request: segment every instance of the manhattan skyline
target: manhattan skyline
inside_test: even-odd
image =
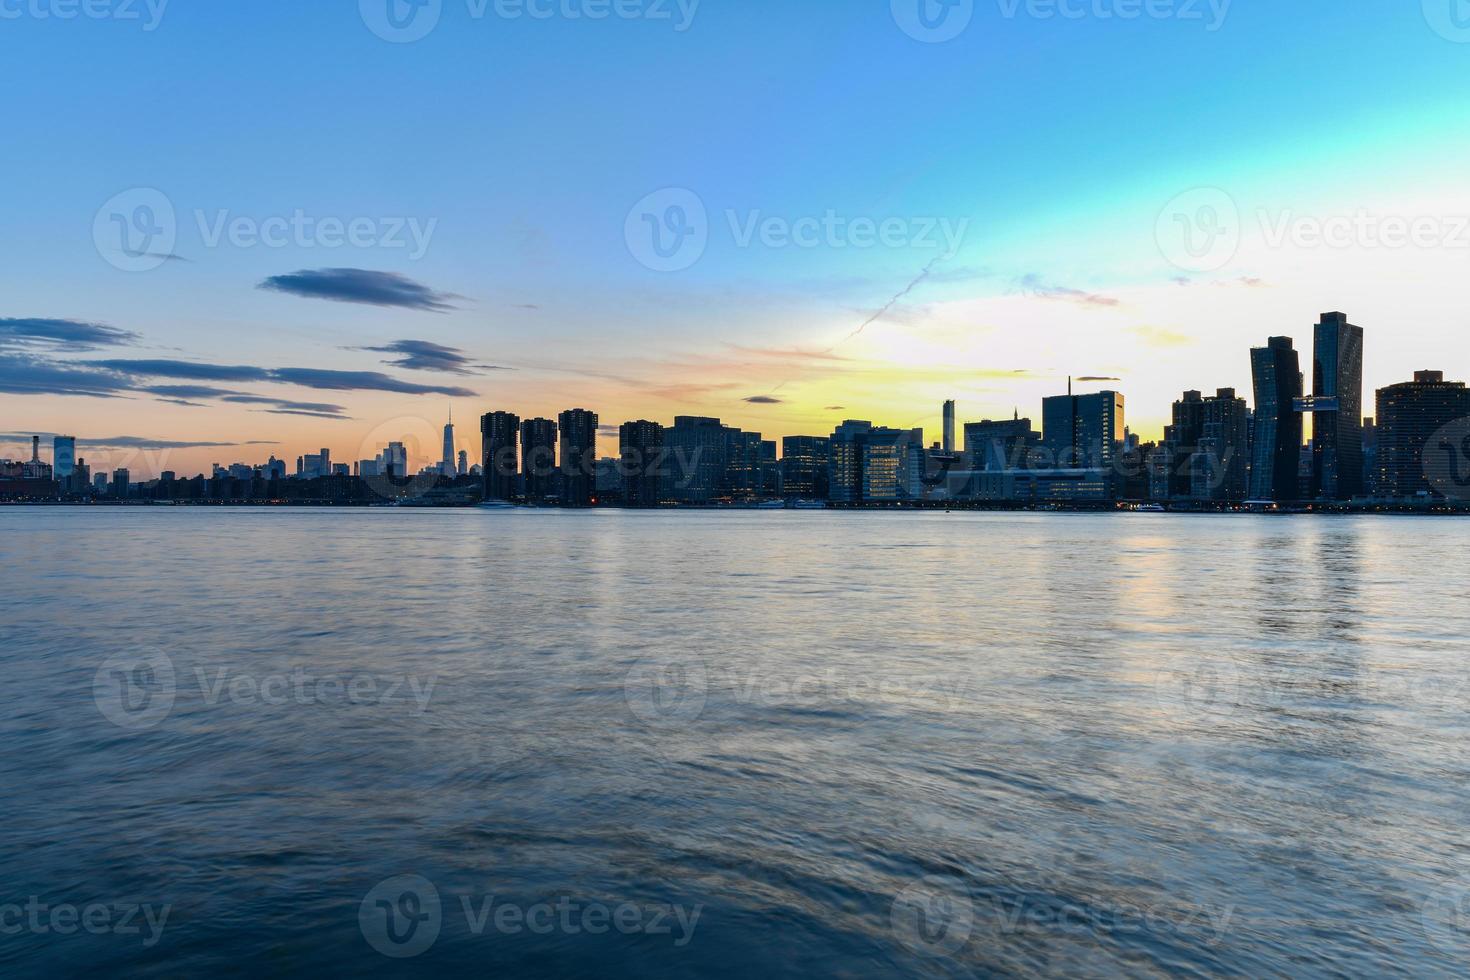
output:
[[[550,419],[571,404],[597,409],[604,422],[705,414],[771,437],[826,433],[847,417],[940,431],[939,404],[957,398],[965,420],[1025,414],[1065,384],[1126,392],[1133,432],[1156,441],[1182,388],[1251,390],[1249,348],[1274,335],[1307,336],[1316,310],[1345,309],[1375,330],[1365,361],[1365,391],[1401,382],[1428,366],[1466,376],[1459,284],[1470,249],[1470,195],[1455,184],[1465,114],[1453,87],[1467,50],[1420,10],[1332,10],[1330,20],[1233,4],[1165,17],[1046,17],[1029,8],[978,4],[964,30],[940,44],[914,37],[886,5],[703,5],[629,19],[481,16],[450,2],[432,32],[408,44],[383,39],[354,8],[201,13],[170,5],[156,21],[8,19],[5,52],[13,71],[48,81],[14,111],[9,221],[0,270],[0,431],[167,445],[179,471],[202,471],[222,457],[295,456],[330,445],[348,452],[397,419],[423,420],[430,462],[450,403],[465,420],[496,404]],[[701,248],[664,263],[636,236],[646,215],[664,232],[670,204],[686,202]],[[1373,48],[1375,68],[1351,75],[1317,72],[1304,50]],[[116,87],[90,99],[46,67],[82,56]],[[291,163],[279,162],[274,134],[291,135]],[[477,438],[462,425],[458,447],[475,458]],[[0,455],[21,458],[27,443],[5,438]],[[139,70],[164,57],[175,76]]]

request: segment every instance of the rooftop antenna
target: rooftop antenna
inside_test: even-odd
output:
[[[1073,394],[1073,378],[1069,375],[1068,382],[1068,395],[1070,398]]]

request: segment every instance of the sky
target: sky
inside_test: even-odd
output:
[[[956,398],[961,421],[1039,414],[1041,398],[1076,388],[1121,390],[1132,430],[1156,439],[1182,389],[1250,391],[1249,347],[1285,334],[1306,350],[1320,313],[1340,309],[1366,330],[1365,384],[1370,391],[1428,368],[1469,379],[1470,186],[1462,179],[1470,133],[1470,4],[1457,0],[1352,5],[1330,0],[912,0],[255,0],[0,0],[0,77],[8,90],[0,146],[0,456],[28,455],[29,434],[72,433],[96,470],[126,464],[135,477],[331,449],[335,461],[373,457],[387,441],[407,440],[420,463],[438,459],[442,425],[453,411],[459,448],[478,456],[477,417],[494,409],[547,418],[574,406],[599,412],[608,456],[621,421],[707,414],[771,437],[827,433],[845,417],[938,433],[942,401]]]

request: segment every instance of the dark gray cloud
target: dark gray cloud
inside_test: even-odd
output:
[[[186,385],[158,385],[142,387],[137,390],[156,395],[163,399],[182,399],[186,400],[199,399],[211,399],[236,394],[230,390],[206,386]]]
[[[300,402],[244,393],[224,395],[220,400],[224,402],[238,404],[270,405],[279,410],[290,411],[308,412],[326,417],[340,417],[345,411],[344,407],[326,403]]]
[[[1112,382],[1121,382],[1122,378],[1107,376],[1079,376],[1074,379],[1078,382],[1089,383]]]
[[[186,407],[195,407],[199,408],[208,407],[203,403],[181,399],[169,398],[161,398],[157,400],[162,403],[171,404]]]
[[[479,395],[472,390],[462,387],[435,385],[422,385],[401,381],[379,372],[353,371],[339,371],[323,369],[285,368],[270,371],[271,380],[321,390],[368,390],[410,394],[440,394],[455,397],[473,398]]]
[[[279,445],[273,440],[252,440],[244,442],[188,441],[166,440],[134,436],[92,437],[77,437],[77,446],[100,449],[173,449],[214,448],[261,445]],[[0,434],[0,444],[13,443],[28,445],[33,435],[46,439],[54,438],[57,433],[38,432],[34,433],[14,433]]]
[[[385,363],[402,369],[469,375],[485,372],[511,369],[489,365],[473,363],[461,349],[449,347],[422,340],[404,339],[382,346],[369,346],[349,349],[398,355]]]
[[[750,396],[743,399],[744,402],[751,404],[769,405],[782,404],[783,400],[774,396],[764,395]]]
[[[165,359],[111,359],[98,361],[80,362],[86,365],[143,377],[159,377],[184,380],[254,382],[271,381],[271,372],[265,368],[237,365],[220,365]]]
[[[401,381],[379,372],[348,371],[308,368],[287,368],[271,369],[251,366],[219,365],[172,360],[147,360],[114,359],[81,363],[93,368],[139,377],[213,381],[235,381],[281,383],[322,390],[345,391],[380,391],[407,394],[443,394],[455,397],[477,397],[477,392],[457,386],[423,385]]]
[[[137,333],[101,324],[64,319],[0,318],[0,348],[43,350],[50,352],[85,352],[111,346],[128,346],[141,339]]]
[[[294,409],[277,408],[263,410],[265,414],[300,416],[333,420],[351,420],[350,417],[341,414]]]
[[[120,397],[132,387],[132,379],[112,369],[87,365],[70,365],[22,354],[0,354],[0,393],[31,395],[69,395],[95,397]]]
[[[451,293],[440,292],[399,274],[349,268],[301,270],[294,273],[270,277],[260,283],[258,288],[309,298],[376,306],[414,309],[435,312],[446,312],[456,308],[451,301],[463,298]]]

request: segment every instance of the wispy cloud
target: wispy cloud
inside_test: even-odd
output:
[[[1165,348],[1187,346],[1196,343],[1196,339],[1180,332],[1161,327],[1145,325],[1130,328],[1128,332],[1140,338],[1148,347]]]
[[[492,365],[476,364],[459,349],[422,340],[404,339],[382,346],[369,346],[347,349],[398,355],[384,363],[402,369],[468,375],[511,369]]]
[[[53,352],[86,352],[112,346],[127,346],[137,343],[141,338],[137,333],[101,324],[65,319],[0,318],[0,348],[23,349]]]
[[[1045,283],[1036,273],[1024,275],[1017,283],[1023,294],[1043,299],[1064,301],[1092,307],[1116,307],[1121,305],[1121,301],[1115,298],[1078,289]]]
[[[122,397],[132,386],[132,379],[104,366],[70,365],[22,354],[0,354],[0,393],[28,395],[57,395],[111,398]]]
[[[477,393],[469,389],[455,386],[416,384],[400,380],[379,372],[361,371],[344,371],[310,368],[268,368],[238,365],[216,365],[198,362],[156,359],[112,359],[82,363],[98,369],[136,377],[194,380],[280,383],[321,390],[346,391],[377,391],[406,394],[442,394],[454,397],[477,397]]]
[[[215,448],[255,445],[279,445],[273,440],[254,440],[238,442],[170,440],[136,436],[113,436],[109,437],[77,437],[77,446],[98,449],[143,449],[152,450],[175,449]],[[44,439],[53,438],[57,433],[43,432],[29,433],[14,433],[0,434],[0,444],[28,444],[33,436],[39,436]]]
[[[436,290],[396,273],[348,268],[314,269],[269,277],[260,283],[257,288],[308,298],[381,307],[402,308],[445,313],[456,308],[452,301],[464,298],[455,294]]]

